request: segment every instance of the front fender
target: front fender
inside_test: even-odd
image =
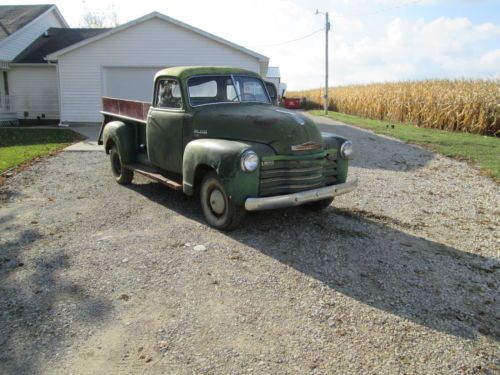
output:
[[[337,179],[339,183],[343,183],[347,180],[348,164],[348,160],[340,157],[340,147],[347,139],[338,135],[332,133],[328,133],[322,132],[322,137],[325,144],[325,148],[327,155],[331,155],[335,157],[337,162]]]
[[[257,197],[259,186],[259,168],[255,171],[249,173],[241,170],[240,161],[242,153],[249,149],[254,150],[260,157],[274,155],[274,151],[269,147],[263,144],[257,143],[225,140],[219,139],[200,139],[189,142],[184,150],[183,167],[183,192],[189,195],[193,195],[195,189],[196,173],[199,167],[210,168],[216,171],[224,186],[231,200],[236,204],[243,205],[247,197]]]
[[[121,121],[113,121],[106,124],[103,131],[103,144],[104,144],[106,153],[108,153],[111,148],[111,144],[114,143],[117,147],[123,164],[129,164],[134,162],[136,157],[135,136],[135,130],[133,125],[125,123]]]

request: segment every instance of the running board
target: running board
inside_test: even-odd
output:
[[[177,190],[182,190],[182,185],[177,182],[167,178],[157,172],[155,168],[140,164],[130,164],[125,166],[125,168],[138,173],[158,182],[172,189]]]

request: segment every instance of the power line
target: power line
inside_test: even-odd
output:
[[[404,3],[397,5],[396,6],[383,9],[381,9],[370,14],[377,14],[382,13],[386,11],[389,11],[394,9],[398,9],[414,5],[421,2],[423,0],[415,0]],[[368,15],[370,15],[369,13]]]
[[[254,48],[271,47],[283,45],[291,43],[305,39],[310,37],[326,29],[322,28],[317,30],[298,38],[277,43],[264,45],[258,45],[248,46],[248,48]],[[424,0],[415,0],[405,3],[392,7],[382,9],[375,11],[371,13],[359,14],[353,14],[348,17],[359,16],[369,16],[378,14],[395,9],[403,8],[409,6],[419,3]]]
[[[317,30],[311,33],[301,37],[294,39],[286,41],[273,44],[264,45],[250,46],[248,47],[251,48],[267,47],[271,47],[287,44],[301,40],[308,38],[324,30],[325,30],[324,26],[323,28]]]
[[[308,38],[320,32],[325,30],[325,28],[322,28],[301,37],[286,41],[272,44],[262,45],[258,45],[248,46],[248,48],[252,48],[271,47],[278,46],[291,43]],[[415,0],[395,6],[378,10],[371,13],[349,15],[349,17],[358,16],[369,16],[378,14],[395,9],[397,9],[413,5],[421,2],[424,0]]]
[[[362,17],[375,15],[386,12],[391,10],[398,9],[414,5],[423,1],[424,0],[414,0],[406,3],[404,3],[391,7],[380,9],[376,11],[370,13],[352,14],[348,16],[350,17],[354,17],[358,16]]]

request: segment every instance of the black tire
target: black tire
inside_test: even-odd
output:
[[[301,206],[309,210],[314,211],[320,211],[325,209],[329,207],[333,201],[335,199],[333,197],[329,198],[328,198],[317,201],[304,204]]]
[[[122,185],[128,184],[132,181],[133,177],[133,171],[125,168],[121,161],[121,158],[118,151],[116,145],[113,145],[110,151],[110,159],[112,172],[115,178],[116,182]]]
[[[209,225],[217,229],[225,231],[229,231],[234,229],[241,223],[245,216],[245,211],[243,207],[234,204],[229,198],[220,179],[215,172],[208,172],[203,178],[200,189],[200,200],[204,216]]]

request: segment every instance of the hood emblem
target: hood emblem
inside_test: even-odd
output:
[[[292,151],[307,151],[321,149],[324,147],[324,144],[320,142],[310,141],[302,144],[296,145],[292,145],[291,148]]]

